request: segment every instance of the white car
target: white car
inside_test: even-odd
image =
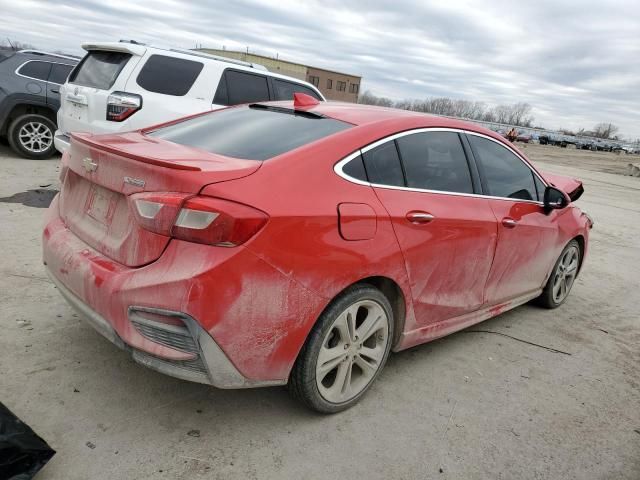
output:
[[[61,106],[58,112],[58,127],[54,140],[57,149],[63,153],[69,146],[71,132],[114,133],[138,129],[189,115],[232,105],[270,100],[291,100],[294,92],[301,92],[325,102],[324,96],[313,85],[297,79],[269,72],[264,66],[193,51],[153,47],[133,42],[83,43],[87,54],[70,75],[66,83],[60,88]]]

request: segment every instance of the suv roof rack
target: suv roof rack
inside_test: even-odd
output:
[[[170,48],[169,50],[173,52],[185,54],[194,56],[199,57],[213,59],[219,61],[235,64],[260,70],[268,71],[266,67],[260,64],[256,64],[249,62],[229,58],[215,55],[203,52],[196,51],[184,49]]]
[[[24,50],[21,50],[16,53],[19,53],[39,55],[43,55],[72,60],[76,61],[80,59],[82,57],[52,53],[44,51],[28,49]]]

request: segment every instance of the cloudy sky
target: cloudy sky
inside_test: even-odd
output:
[[[59,49],[79,53],[79,44],[85,41],[129,39],[190,49],[201,43],[204,47],[248,49],[254,52],[364,76],[362,90],[396,99],[441,96],[483,101],[490,105],[526,101],[534,107],[535,123],[554,128],[592,128],[597,122],[613,122],[625,137],[640,138],[640,5],[636,1],[594,0],[567,1],[539,0],[534,2],[430,0],[359,1],[355,0],[294,2],[287,0],[192,1],[162,0],[153,1],[101,0],[0,0],[0,37],[30,43],[42,49]]]

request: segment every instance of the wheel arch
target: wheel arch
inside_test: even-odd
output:
[[[57,125],[56,113],[50,106],[41,103],[17,102],[8,110],[0,128],[0,133],[7,134],[9,127],[14,120],[26,114],[34,114],[43,115],[54,123],[54,125]]]
[[[578,267],[578,273],[579,275],[584,260],[585,252],[586,245],[584,235],[580,234],[576,236],[571,239],[577,241],[578,244],[580,249],[580,259]]]

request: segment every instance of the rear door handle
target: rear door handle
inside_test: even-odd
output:
[[[425,224],[429,223],[435,219],[433,215],[427,212],[419,211],[411,211],[406,214],[406,218],[412,223],[417,224]]]
[[[517,221],[509,217],[506,217],[502,219],[502,225],[507,228],[515,228],[517,225]]]
[[[53,93],[57,93],[55,94],[59,93],[59,89],[53,89],[49,90]]]

